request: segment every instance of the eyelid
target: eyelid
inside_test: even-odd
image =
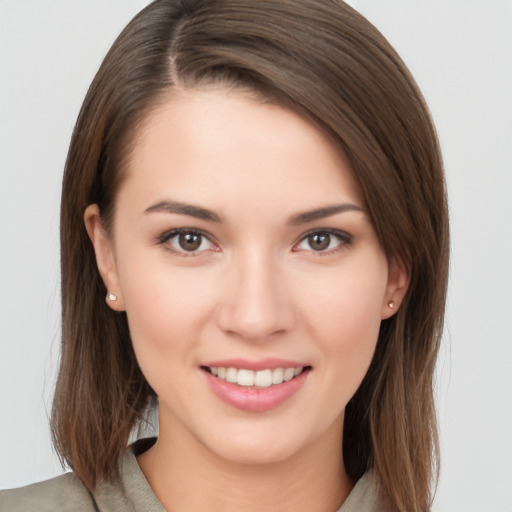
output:
[[[311,235],[318,234],[327,234],[338,238],[341,242],[335,248],[323,251],[305,250],[306,252],[310,252],[319,255],[326,255],[341,251],[345,246],[353,244],[353,236],[342,230],[330,228],[316,228],[310,230],[302,235],[294,244],[292,248],[292,252],[298,252],[302,250],[297,248],[298,245]],[[156,243],[163,246],[172,238],[183,233],[190,233],[202,236],[207,239],[210,243],[216,247],[215,252],[220,251],[218,244],[213,236],[206,232],[200,229],[182,227],[184,228],[173,228],[163,233],[156,238]],[[165,249],[179,256],[191,257],[198,256],[208,251],[206,250],[188,252],[174,249],[169,243]]]
[[[348,245],[351,245],[353,242],[353,236],[345,231],[337,229],[329,228],[315,228],[303,234],[297,241],[293,246],[292,251],[297,252],[301,251],[300,249],[296,249],[297,246],[310,236],[316,234],[326,234],[334,236],[340,239],[340,243],[335,248],[328,250],[323,251],[305,250],[305,252],[309,252],[318,255],[326,255],[335,253],[341,250]]]
[[[174,228],[167,231],[158,236],[156,239],[157,244],[164,246],[164,249],[178,256],[191,257],[198,256],[208,251],[207,250],[195,251],[190,251],[190,252],[178,250],[173,247],[169,244],[165,245],[168,241],[177,236],[184,233],[189,233],[202,236],[208,240],[213,245],[217,248],[215,252],[219,251],[218,245],[214,239],[214,237],[208,233],[200,229],[194,228],[185,228]]]

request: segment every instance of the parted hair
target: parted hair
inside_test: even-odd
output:
[[[345,155],[365,198],[372,225],[389,260],[400,260],[407,268],[411,279],[408,291],[396,315],[382,322],[374,358],[360,387],[346,407],[342,455],[347,472],[355,481],[371,468],[377,477],[382,498],[394,511],[429,511],[439,463],[436,419],[433,394],[433,377],[443,324],[448,270],[449,231],[443,166],[435,130],[423,98],[410,73],[389,43],[369,21],[340,0],[156,0],[141,11],[120,34],[105,58],[88,91],[73,132],[63,178],[61,212],[62,350],[52,414],[53,441],[62,459],[89,488],[119,478],[118,461],[125,450],[132,432],[144,421],[144,414],[156,396],[137,365],[125,313],[114,312],[105,305],[106,290],[96,266],[94,251],[82,220],[87,205],[98,204],[107,233],[114,219],[116,193],[123,178],[123,171],[144,120],[174,88],[195,89],[215,83],[251,90],[267,100],[294,110],[325,133]]]

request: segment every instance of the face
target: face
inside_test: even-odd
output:
[[[398,304],[404,293],[406,277],[401,267],[388,264],[366,212],[364,199],[343,156],[322,133],[294,113],[280,107],[259,102],[245,94],[231,91],[174,92],[153,114],[141,130],[116,201],[114,226],[110,238],[102,232],[95,205],[88,209],[85,218],[107,289],[118,297],[112,308],[126,311],[135,352],[142,371],[160,399],[160,438],[170,435],[187,443],[197,443],[213,454],[231,461],[265,463],[285,460],[313,446],[341,441],[344,409],[364,377],[374,352],[381,320],[392,314],[388,301]]]

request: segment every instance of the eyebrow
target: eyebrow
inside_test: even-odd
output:
[[[190,216],[196,218],[207,221],[220,223],[222,220],[220,216],[211,210],[189,204],[171,201],[162,201],[145,209],[145,213],[160,212]]]
[[[363,208],[357,205],[349,203],[343,203],[341,204],[337,204],[310,210],[293,216],[289,219],[288,223],[291,225],[299,225],[325,218],[333,215],[350,211],[364,212]]]
[[[144,213],[161,212],[188,216],[211,222],[222,223],[222,217],[215,212],[206,208],[184,203],[166,200],[157,203],[147,208]],[[288,224],[293,225],[299,225],[321,219],[341,213],[351,211],[364,212],[363,208],[357,205],[349,203],[343,203],[341,204],[331,205],[314,209],[294,215],[288,219]]]

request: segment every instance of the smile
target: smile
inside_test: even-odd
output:
[[[289,381],[301,374],[307,367],[280,367],[272,369],[264,369],[256,371],[243,368],[238,369],[233,367],[204,367],[204,369],[219,379],[223,380],[230,383],[245,387],[266,388]]]

